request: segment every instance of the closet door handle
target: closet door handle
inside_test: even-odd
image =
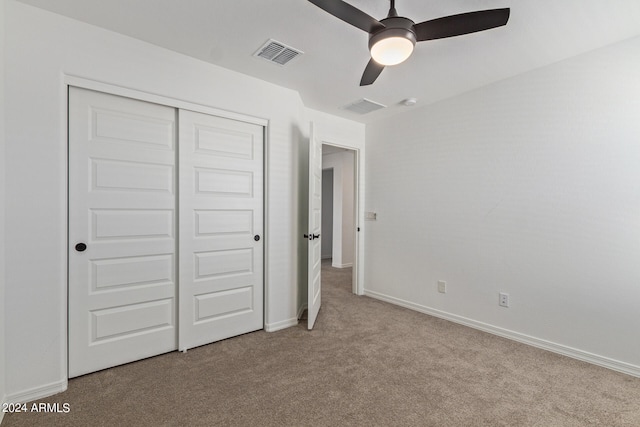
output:
[[[259,236],[261,235],[255,235],[254,238],[255,241],[259,241],[261,237]]]
[[[82,252],[86,250],[87,249],[87,245],[84,243],[79,243],[75,245],[75,250],[79,252]]]

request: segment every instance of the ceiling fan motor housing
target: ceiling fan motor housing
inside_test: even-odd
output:
[[[385,25],[385,27],[370,35],[369,42],[369,50],[378,42],[387,38],[394,37],[401,37],[410,41],[415,46],[417,40],[416,35],[413,29],[414,22],[408,18],[400,17],[389,17],[379,21]]]

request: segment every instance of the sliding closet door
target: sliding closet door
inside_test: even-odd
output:
[[[176,110],[168,107],[71,87],[69,97],[69,378],[79,375],[166,352],[176,349],[176,166],[175,162],[176,130]]]
[[[263,126],[179,110],[179,161],[180,165],[179,178],[179,349],[183,350],[263,328]]]

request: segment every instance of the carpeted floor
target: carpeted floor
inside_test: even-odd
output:
[[[256,332],[191,350],[184,354],[175,352],[70,380],[68,391],[41,401],[71,405],[69,413],[47,413],[6,414],[2,427],[19,426],[339,426],[640,426],[640,379],[621,374],[368,298],[351,295],[351,269],[334,269],[323,263],[323,304],[315,329],[309,333],[304,324],[274,333]]]

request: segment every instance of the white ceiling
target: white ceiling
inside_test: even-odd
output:
[[[507,26],[479,33],[446,39],[419,43],[412,56],[405,63],[385,69],[373,86],[359,87],[360,77],[369,58],[366,33],[339,20],[304,0],[20,0],[25,3],[77,19],[298,91],[307,107],[364,122],[394,115],[412,108],[398,105],[404,98],[418,98],[418,106],[425,105],[570,57],[640,34],[640,0],[447,0],[395,0],[398,13],[417,22],[469,11],[510,7],[511,15]],[[270,37],[300,50],[305,53],[283,67],[252,56]],[[379,20],[385,17],[389,6],[388,0],[346,0]],[[389,107],[364,115],[345,111],[342,107],[361,98],[367,98]]]

